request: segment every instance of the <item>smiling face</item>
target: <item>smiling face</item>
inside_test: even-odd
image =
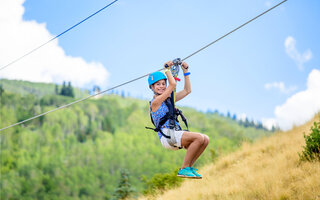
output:
[[[151,86],[151,87],[154,92],[154,93],[159,94],[161,94],[165,91],[166,87],[166,80],[160,80],[158,81],[152,85]]]

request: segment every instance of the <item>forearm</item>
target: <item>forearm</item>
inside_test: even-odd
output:
[[[169,61],[164,64],[165,70],[166,71],[164,71],[167,77],[169,83],[168,87],[173,90],[176,86],[176,82],[173,77],[171,71],[169,70],[170,68],[173,64],[173,62],[171,61]]]
[[[168,86],[168,87],[173,86],[173,89],[176,85],[176,82],[173,77],[170,71],[170,70],[165,69],[165,73],[167,77],[169,85]]]
[[[189,65],[187,63],[183,62],[181,66],[182,70],[183,70],[185,82],[184,85],[184,89],[186,93],[186,95],[191,93],[191,88],[190,75],[189,77],[190,73],[189,71],[188,73]]]
[[[185,81],[184,86],[184,90],[185,90],[187,94],[191,93],[191,84],[189,75],[185,76],[184,77],[184,83]]]
[[[185,76],[184,77],[184,89],[181,91],[177,93],[176,94],[176,101],[178,101],[182,99],[186,96],[191,93],[191,84],[189,74],[191,73],[188,73],[188,65],[186,63],[182,63],[183,66],[182,67],[183,73],[187,75]]]

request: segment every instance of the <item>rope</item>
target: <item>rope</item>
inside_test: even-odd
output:
[[[147,74],[131,80],[118,85],[106,90],[100,92],[96,94],[92,95],[70,103],[59,107],[41,114],[35,116],[17,123],[11,125],[0,129],[0,132],[9,128],[22,124],[26,122],[45,115],[52,112],[68,107],[72,105],[86,100],[90,98],[101,94],[106,92],[117,88],[130,83],[138,80],[148,76],[148,75],[152,73],[149,73]],[[253,21],[258,18],[287,1],[288,0],[285,0],[269,9],[257,16],[253,18],[245,23],[241,25],[214,41],[205,46],[191,54],[183,59],[181,60],[183,61],[189,58],[203,50],[222,39],[239,29]],[[158,70],[156,71],[160,71],[164,69],[162,68]]]
[[[273,9],[279,6],[288,0],[283,0],[283,1],[267,10],[264,12],[253,18],[245,23],[241,25],[224,35],[214,41],[203,47],[197,51],[182,59],[182,61],[183,61],[198,53],[203,50],[207,48],[213,44],[217,42],[227,36],[241,28],[246,25],[258,18],[267,13]]]
[[[38,115],[35,116],[19,122],[6,127],[0,129],[0,132],[6,129],[22,124],[29,121],[45,115],[53,112],[70,106],[75,104],[86,100],[90,98],[112,90],[122,86],[138,80],[143,78],[149,75],[150,74],[145,74],[147,75],[144,75],[126,82],[113,87],[95,94],[91,95],[73,102],[70,103],[56,108]],[[159,71],[162,70],[161,68]]]
[[[54,37],[48,41],[32,50],[20,57],[7,64],[0,68],[0,71],[19,61],[20,60],[36,51],[42,47],[46,45],[54,40],[68,32],[79,25],[86,21],[90,18],[102,11],[113,4],[119,0],[114,0],[114,1],[97,11],[81,21],[64,31],[58,35]]]

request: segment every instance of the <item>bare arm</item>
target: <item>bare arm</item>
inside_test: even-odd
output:
[[[187,95],[191,93],[191,84],[190,80],[189,75],[188,76],[184,76],[184,88],[183,90],[176,93],[176,102],[182,99],[187,96]],[[183,73],[187,73],[188,72],[188,68],[189,68],[188,64],[184,62],[182,62],[181,67],[183,71]]]
[[[165,73],[167,77],[169,84],[168,86],[163,93],[155,98],[150,107],[151,107],[152,112],[154,112],[161,106],[162,102],[166,100],[171,94],[173,90],[174,90],[176,86],[176,82],[173,77],[170,71],[169,70],[165,70]],[[173,62],[172,61],[168,61],[165,65],[167,64],[169,67],[170,68],[173,64]]]

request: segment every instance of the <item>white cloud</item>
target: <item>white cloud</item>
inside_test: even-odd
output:
[[[320,70],[315,69],[311,71],[308,77],[307,85],[307,89],[303,91],[297,93],[288,98],[284,104],[276,107],[275,110],[275,119],[265,119],[264,123],[267,127],[267,123],[269,123],[273,120],[278,124],[281,129],[286,130],[290,129],[294,125],[301,125],[312,118],[314,115],[320,111]]]
[[[63,80],[67,81],[71,81],[73,85],[82,87],[88,84],[106,85],[109,74],[102,64],[97,62],[88,62],[83,59],[84,58],[68,56],[58,44],[58,40],[54,40],[54,41],[45,46],[21,60],[6,68],[0,71],[0,77],[2,78],[28,80],[28,81],[41,82],[49,82],[62,83]],[[27,21],[23,20],[24,8],[23,6],[24,0],[0,0],[0,67],[4,66],[38,46],[48,41],[53,37],[46,28],[46,24],[42,23],[40,24],[35,21]]]
[[[274,88],[279,90],[282,93],[287,94],[292,92],[296,90],[296,87],[292,86],[292,87],[287,88],[283,82],[275,82],[271,83],[267,83],[264,85],[265,89],[269,90]]]
[[[302,54],[298,52],[298,51],[296,48],[296,41],[292,36],[288,36],[285,41],[285,46],[286,52],[290,58],[294,60],[299,69],[302,70],[304,69],[304,63],[308,61],[312,58],[312,53],[310,49],[307,50],[303,53]]]
[[[263,126],[267,128],[268,130],[272,130],[273,127],[277,127],[277,124],[275,119],[271,118],[263,118],[262,121]]]

